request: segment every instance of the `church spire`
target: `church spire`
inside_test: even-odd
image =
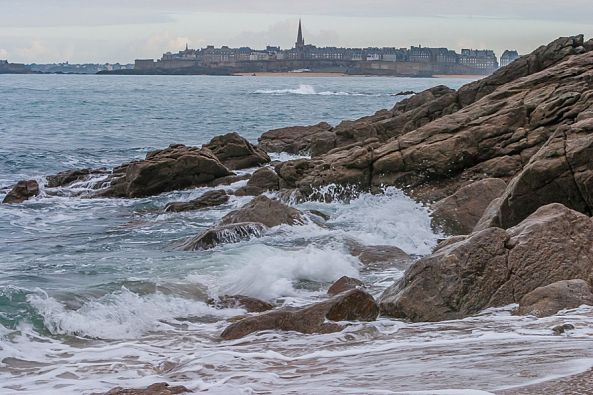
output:
[[[295,44],[295,48],[300,49],[302,49],[305,45],[305,44],[302,32],[301,20],[299,18],[299,24],[298,31],[297,40]]]

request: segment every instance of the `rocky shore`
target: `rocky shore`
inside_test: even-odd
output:
[[[408,267],[402,279],[386,289],[377,301],[356,279],[343,278],[331,287],[327,299],[294,310],[231,294],[212,304],[218,306],[256,306],[251,313],[230,323],[221,335],[222,340],[237,339],[262,330],[281,330],[308,333],[325,333],[343,330],[346,321],[372,321],[380,315],[417,322],[453,320],[475,315],[487,308],[518,304],[515,314],[545,317],[564,309],[593,304],[593,64],[593,40],[585,41],[583,35],[557,39],[481,80],[467,84],[456,92],[441,85],[417,94],[371,116],[333,126],[325,123],[272,130],[261,135],[257,147],[235,133],[219,136],[200,148],[177,144],[147,154],[145,159],[128,163],[113,169],[80,169],[45,177],[45,184],[37,180],[22,180],[5,196],[4,204],[17,204],[42,194],[59,194],[62,187],[82,182],[92,183],[94,191],[82,197],[135,198],[153,196],[169,191],[206,186],[223,186],[244,178],[235,171],[259,167],[235,194],[255,197],[251,202],[221,219],[218,225],[179,245],[184,250],[210,249],[225,243],[234,243],[260,236],[275,226],[297,226],[310,221],[323,224],[325,213],[300,212],[268,194],[302,200],[348,198],[366,190],[379,194],[385,186],[395,186],[433,210],[433,225],[447,235],[431,254],[415,261],[394,247],[353,245],[352,253],[370,268],[387,266]],[[229,193],[222,188],[190,202],[171,203],[165,210],[170,212],[202,210],[227,202]],[[272,163],[268,152],[309,153],[311,158]],[[171,388],[158,392],[119,389],[113,393],[177,393]],[[333,185],[331,195],[324,187]]]

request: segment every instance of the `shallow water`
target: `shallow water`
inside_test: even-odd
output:
[[[343,274],[363,279],[376,296],[403,273],[396,268],[379,271],[362,270],[359,260],[348,253],[348,240],[370,245],[395,245],[415,256],[428,255],[440,236],[431,231],[429,212],[393,188],[378,196],[363,195],[349,202],[297,204],[301,210],[318,209],[332,216],[324,227],[311,221],[302,226],[274,228],[262,238],[201,252],[179,252],[174,245],[214,224],[228,212],[248,202],[250,197],[232,197],[227,204],[212,210],[190,213],[162,213],[168,202],[194,199],[209,189],[205,188],[174,192],[147,199],[82,199],[68,196],[89,186],[79,185],[61,191],[61,197],[43,195],[22,205],[0,205],[0,393],[75,394],[106,390],[115,386],[145,386],[161,380],[216,394],[284,393],[301,394],[351,393],[358,394],[421,391],[428,393],[480,393],[582,371],[593,365],[593,310],[581,308],[543,319],[510,316],[510,306],[464,320],[432,324],[413,324],[383,318],[374,323],[354,323],[342,333],[322,335],[265,332],[227,343],[217,337],[230,318],[244,312],[237,309],[216,310],[204,303],[209,296],[243,294],[269,300],[281,305],[303,305],[323,297],[328,286]],[[392,105],[403,98],[392,95],[405,90],[418,91],[442,82],[456,88],[466,80],[447,80],[349,77],[341,78],[37,76],[0,76],[0,200],[16,180],[32,176],[43,182],[43,175],[71,168],[113,166],[174,142],[201,145],[215,135],[234,129],[254,142],[263,131],[282,126],[352,119]],[[577,328],[563,336],[553,336],[550,327],[568,321]],[[227,187],[236,190],[244,181]]]

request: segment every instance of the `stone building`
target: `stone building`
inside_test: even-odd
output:
[[[514,61],[520,57],[517,51],[515,50],[505,50],[501,56],[500,61],[500,67],[502,67],[506,66]]]

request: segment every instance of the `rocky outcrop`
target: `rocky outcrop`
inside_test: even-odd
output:
[[[223,165],[232,170],[238,170],[246,168],[259,166],[270,162],[270,159],[266,152],[250,143],[245,139],[236,133],[229,133],[224,135],[215,137],[207,144],[202,147],[208,149],[218,158]]]
[[[256,196],[268,191],[275,191],[279,190],[280,184],[280,179],[274,170],[268,167],[264,167],[254,172],[245,187],[240,188],[234,193],[238,196],[242,196],[249,195]]]
[[[117,197],[143,197],[155,195],[165,192],[202,186],[206,185],[216,178],[228,176],[232,174],[218,159],[210,150],[197,148],[179,144],[172,145],[165,149],[148,153],[145,160],[132,162],[114,170],[114,174],[109,188],[101,193],[102,196]]]
[[[551,204],[541,208],[518,225],[510,229],[490,228],[474,233],[465,239],[441,248],[432,255],[419,260],[405,274],[403,279],[385,291],[379,303],[384,314],[416,321],[434,321],[460,318],[477,313],[484,308],[500,306],[519,302],[521,298],[537,288],[562,280],[583,279],[590,285],[593,281],[593,222],[589,217],[558,204]]]
[[[174,202],[166,205],[164,211],[167,212],[178,212],[198,210],[218,206],[227,203],[230,198],[224,190],[215,190],[211,191],[208,191],[198,198],[187,202]]]
[[[285,308],[246,318],[230,325],[222,332],[221,337],[226,340],[238,339],[257,331],[270,330],[295,331],[308,334],[317,333],[327,333],[339,331],[344,328],[336,322],[341,321],[374,321],[379,313],[379,308],[371,295],[360,289],[355,289],[340,294],[328,300],[302,308],[292,309]]]
[[[593,305],[593,296],[590,285],[584,280],[577,279],[569,280],[559,281],[536,289],[523,296],[519,302],[519,307],[512,313],[519,315],[534,315],[538,317],[543,317],[553,315],[564,309],[570,309],[578,307],[582,305]]]
[[[220,309],[225,308],[242,308],[249,312],[262,312],[272,310],[275,306],[270,303],[252,297],[241,295],[225,295],[221,297],[216,299],[209,299],[207,303],[215,307]]]
[[[296,225],[303,224],[304,220],[299,211],[284,204],[278,200],[274,200],[262,195],[254,199],[249,203],[237,210],[231,212],[221,219],[220,225],[227,225],[241,223],[258,223],[268,227],[273,227],[285,224],[288,225]]]
[[[34,180],[24,180],[18,182],[8,193],[5,197],[2,202],[4,204],[14,204],[21,203],[31,198],[39,195],[40,191],[38,182]]]
[[[88,168],[84,169],[78,169],[65,171],[58,173],[54,175],[47,176],[47,187],[52,188],[68,186],[74,183],[86,181],[95,176],[105,175],[111,173],[106,169],[91,169]]]
[[[432,210],[433,226],[451,235],[462,235],[471,233],[492,201],[502,195],[505,191],[507,185],[504,180],[495,178],[489,178],[471,183],[461,188],[456,192],[450,196],[441,200],[433,205]]]
[[[259,147],[269,152],[285,152],[293,154],[300,154],[305,153],[313,155],[318,155],[327,152],[335,147],[335,138],[330,124],[324,122],[316,125],[308,126],[299,126],[289,127],[271,130],[262,134],[258,140]]]
[[[235,223],[216,226],[181,244],[179,248],[186,251],[208,250],[222,244],[228,244],[237,243],[259,237],[263,236],[267,228],[263,224],[256,222],[245,222],[243,223]]]
[[[327,292],[328,295],[333,296],[337,295],[344,292],[364,286],[363,282],[357,279],[347,276],[343,276],[335,282],[330,286]]]
[[[358,258],[363,265],[365,269],[384,269],[390,267],[395,267],[401,270],[404,270],[409,267],[413,260],[409,255],[399,248],[395,246],[381,245],[364,245],[354,241],[349,241],[347,243],[350,254]]]
[[[147,387],[143,389],[126,389],[121,387],[117,387],[107,392],[103,393],[94,393],[90,395],[172,395],[188,393],[193,392],[183,386],[176,386],[172,387],[167,383],[157,383]]]
[[[585,44],[582,36],[559,39],[493,74],[477,82],[466,85],[457,92],[443,89],[440,93],[424,92],[398,104],[391,113],[371,120],[360,122],[361,127],[355,131],[352,126],[342,133],[344,146],[336,141],[337,148],[322,156],[303,162],[282,164],[277,171],[286,187],[298,188],[303,196],[310,196],[318,187],[330,184],[348,185],[367,190],[392,185],[402,188],[418,199],[429,202],[440,200],[454,193],[471,180],[475,181],[486,178],[501,178],[506,181],[516,176],[556,131],[573,125],[593,107],[593,89],[591,81],[593,53]],[[413,104],[416,99],[424,104]]]

